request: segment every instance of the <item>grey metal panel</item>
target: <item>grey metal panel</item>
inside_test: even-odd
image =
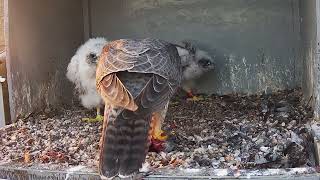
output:
[[[92,32],[94,36],[105,36],[110,39],[126,38],[155,37],[174,42],[186,39],[191,40],[201,48],[208,51],[216,57],[217,65],[216,71],[208,74],[201,82],[201,91],[206,92],[224,94],[235,92],[253,93],[268,90],[273,90],[296,87],[301,84],[301,70],[302,62],[299,58],[299,0],[269,0],[265,1],[249,0],[190,0],[186,1],[176,0],[167,0],[163,1],[155,0],[111,0],[107,1],[101,0],[91,0]]]
[[[71,102],[71,84],[66,80],[65,73],[68,62],[78,46],[83,42],[83,17],[82,2],[78,0],[30,0],[26,1],[16,0],[9,0],[6,4],[8,9],[6,34],[8,49],[8,71],[11,112],[12,118],[15,119],[17,115],[28,113],[49,105],[57,105],[63,102]]]

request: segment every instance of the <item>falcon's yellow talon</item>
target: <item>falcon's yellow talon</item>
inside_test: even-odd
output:
[[[194,96],[191,98],[187,98],[187,101],[195,101],[193,102],[202,101],[205,99],[201,96]]]
[[[82,122],[83,121],[90,123],[101,122],[103,121],[103,116],[101,115],[97,115],[96,118],[82,118]]]
[[[99,121],[103,121],[104,119],[105,118],[101,115],[97,115],[96,119]]]
[[[97,107],[97,113],[96,118],[82,118],[82,122],[83,121],[90,123],[101,122],[105,119],[104,118],[100,113],[100,109],[101,108]]]
[[[160,130],[159,131],[154,133],[153,138],[154,139],[162,141],[164,141],[169,137],[163,132],[165,131]]]

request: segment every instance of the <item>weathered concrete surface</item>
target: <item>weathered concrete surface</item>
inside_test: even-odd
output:
[[[4,27],[4,0],[0,0],[0,76],[5,77],[6,79],[7,73],[6,68],[5,49]],[[4,102],[5,120],[6,124],[9,124],[11,121],[9,106],[9,101],[8,86],[7,81],[6,81],[2,83],[2,89]]]
[[[63,171],[59,171],[41,170],[35,169],[15,168],[11,168],[1,167],[0,165],[0,179],[17,180],[44,180],[42,179],[49,180],[99,180],[101,179],[99,175],[94,173],[71,172]]]
[[[316,46],[315,55],[314,61],[310,64],[313,64],[314,76],[313,75],[314,87],[314,94],[315,100],[313,108],[314,106],[315,115],[315,119],[319,121],[320,119],[320,1],[318,0],[316,0],[316,5],[314,9],[316,9],[316,28],[317,32],[316,39],[316,43],[313,45]]]
[[[22,115],[45,107],[49,105],[58,105],[63,102],[71,102],[70,98],[72,97],[71,85],[67,80],[65,76],[67,64],[79,45],[83,42],[83,28],[82,5],[81,1],[75,0],[35,0],[31,1],[11,0],[6,0],[8,8],[8,21],[6,34],[8,45],[7,67],[10,97],[11,113],[12,119],[16,119],[16,115]]]
[[[101,0],[67,0],[35,0],[31,1],[5,0],[9,6],[9,21],[6,35],[9,47],[7,68],[10,94],[11,114],[14,120],[18,114],[25,114],[48,105],[57,105],[63,102],[70,103],[72,86],[65,78],[66,65],[76,49],[83,41],[84,37],[95,36],[105,36],[109,39],[151,37],[155,37],[174,42],[185,40],[192,40],[199,48],[209,51],[215,58],[218,67],[199,81],[199,91],[209,93],[227,94],[232,92],[253,93],[303,86],[307,100],[317,88],[313,85],[316,81],[315,71],[311,70],[315,67],[315,11],[314,0],[270,0],[266,1],[248,0],[191,0],[187,1],[175,0],[111,0],[107,1]]]
[[[0,0],[0,51],[3,51],[5,48],[5,44],[4,29],[4,0]]]
[[[167,169],[152,173],[142,179],[149,180],[157,180],[190,179],[225,179],[223,180],[232,179],[241,179],[264,180],[276,180],[280,179],[285,180],[318,180],[320,176],[317,170],[313,168],[294,168],[290,169],[275,169],[253,170],[241,170],[236,173],[229,169]],[[56,171],[44,170],[25,168],[12,168],[8,167],[0,166],[0,178],[8,179],[31,180],[43,180],[41,179],[52,180],[100,180],[100,176],[96,173],[92,173],[77,171],[72,172],[64,171]],[[121,178],[115,178],[116,180]]]
[[[318,53],[319,45],[319,33],[316,31],[320,31],[319,27],[317,27],[317,21],[319,24],[319,13],[316,11],[320,11],[319,2],[318,0],[311,0],[305,1],[301,0],[300,3],[301,28],[301,54],[303,65],[302,88],[303,89],[306,101],[310,103],[314,108],[315,114],[315,118],[319,120],[320,106],[320,83],[319,79],[320,73],[319,66],[320,68],[319,56],[320,50]]]
[[[92,36],[105,36],[110,39],[126,38],[155,37],[170,41],[191,40],[202,49],[207,50],[216,58],[217,66],[216,71],[208,74],[201,81],[201,86],[200,90],[204,92],[224,94],[235,92],[254,93],[264,91],[291,88],[301,84],[302,62],[299,58],[299,0],[267,0],[263,1],[251,0],[190,0],[186,1],[176,0],[134,0],[130,1],[122,0],[91,0],[91,10]]]

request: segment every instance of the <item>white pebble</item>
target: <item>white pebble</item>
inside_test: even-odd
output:
[[[262,152],[268,153],[270,148],[269,147],[261,146],[260,149]]]

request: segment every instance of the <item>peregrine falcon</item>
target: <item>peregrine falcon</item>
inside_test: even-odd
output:
[[[110,42],[103,48],[102,53],[98,61],[96,76],[96,85],[98,91],[105,103],[105,110],[100,152],[99,172],[102,177],[129,176],[138,171],[145,159],[151,139],[154,134],[156,123],[168,104],[170,99],[180,85],[183,77],[181,59],[175,45],[169,43],[158,39],[122,39]]]

